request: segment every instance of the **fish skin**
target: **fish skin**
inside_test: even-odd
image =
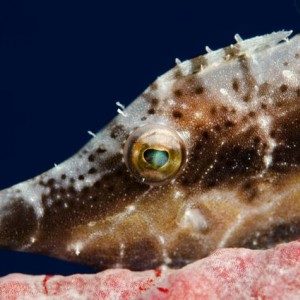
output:
[[[56,167],[34,178],[0,192],[0,247],[14,250],[40,253],[102,269],[114,267],[121,267],[136,270],[150,269],[165,264],[171,267],[179,267],[208,255],[216,249],[222,247],[243,246],[251,248],[268,248],[278,243],[295,239],[300,235],[300,36],[287,40],[290,33],[283,31],[242,41],[236,44],[181,63],[160,77],[126,109],[119,107],[119,115],[75,155]],[[186,159],[181,170],[173,180],[154,185],[141,182],[127,168],[123,153],[125,142],[136,129],[147,125],[160,125],[175,131],[182,137],[185,145]]]

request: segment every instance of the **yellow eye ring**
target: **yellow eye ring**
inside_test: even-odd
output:
[[[157,185],[165,183],[174,178],[182,168],[186,158],[186,149],[184,141],[176,131],[164,125],[152,125],[143,126],[135,130],[128,138],[125,144],[124,151],[124,157],[126,165],[131,172],[138,180],[151,185]]]

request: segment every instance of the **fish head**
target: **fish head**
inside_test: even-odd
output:
[[[288,32],[281,32],[240,42],[234,45],[182,63],[177,61],[177,66],[153,82],[126,110],[119,102],[119,115],[74,156],[50,170],[30,180],[1,191],[0,218],[1,246],[22,251],[36,252],[100,268],[120,267],[138,270],[154,268],[163,264],[173,267],[178,267],[206,256],[216,249],[227,246],[268,247],[280,241],[300,235],[299,223],[300,209],[299,198],[300,128],[299,81],[300,65],[295,54],[300,53],[299,37],[295,37],[289,43],[277,44],[288,36]]]

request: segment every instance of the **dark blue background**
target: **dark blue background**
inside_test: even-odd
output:
[[[0,189],[4,188],[37,175],[69,157],[88,141],[87,129],[96,132],[116,115],[116,100],[127,105],[157,77],[173,66],[175,57],[184,60],[204,53],[204,47],[208,44],[213,50],[225,46],[233,42],[233,35],[238,32],[242,37],[246,38],[283,29],[294,29],[294,33],[300,31],[300,14],[293,1],[238,1],[237,5],[229,1],[177,1],[173,0],[149,1],[55,1],[19,0],[0,5]],[[40,256],[4,251],[0,252],[0,275],[16,272],[35,274],[48,273],[69,274],[79,272],[94,272],[91,269]]]

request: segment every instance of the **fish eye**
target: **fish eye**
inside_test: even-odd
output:
[[[164,125],[156,125],[146,125],[139,128],[132,132],[126,141],[124,148],[124,157],[126,165],[130,171],[138,180],[151,185],[157,185],[165,183],[174,178],[182,168],[184,164],[186,156],[186,149],[184,141],[176,131]]]

